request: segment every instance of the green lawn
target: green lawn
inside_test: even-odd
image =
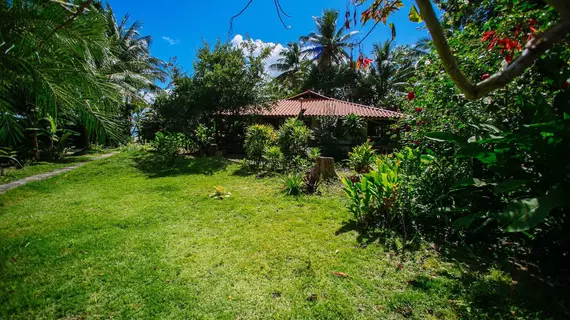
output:
[[[154,171],[137,167],[127,153],[90,163],[79,169],[42,182],[35,182],[8,192],[0,197],[0,318],[30,319],[34,318],[93,319],[269,319],[376,319],[537,318],[546,317],[534,304],[518,299],[519,286],[506,274],[492,268],[475,271],[465,264],[448,258],[428,244],[407,254],[398,255],[354,231],[339,189],[331,188],[325,195],[295,198],[282,195],[278,178],[258,179],[241,171],[239,166],[217,158],[187,160],[172,171]],[[210,199],[209,195],[217,185],[223,185],[233,195],[223,200]],[[338,276],[334,272],[346,273],[349,277]]]

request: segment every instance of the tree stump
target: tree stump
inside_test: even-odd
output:
[[[332,179],[337,177],[337,175],[334,166],[334,158],[330,157],[318,157],[316,160],[316,165],[315,167],[314,174],[324,180],[327,180]]]

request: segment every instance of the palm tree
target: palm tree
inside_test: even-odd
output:
[[[36,128],[39,120],[50,114],[57,123],[62,118],[77,118],[97,135],[115,136],[118,126],[113,120],[117,107],[119,87],[112,83],[98,72],[96,61],[100,60],[106,53],[108,41],[105,35],[106,21],[91,1],[78,2],[72,6],[63,2],[31,0],[29,1],[1,1],[0,6],[0,71],[0,143],[7,145],[20,145],[24,139],[30,138],[34,147],[34,156],[38,158],[38,140],[35,131],[29,132],[25,128]]]
[[[106,16],[108,24],[107,35],[111,42],[112,55],[108,56],[102,63],[102,73],[106,74],[109,80],[120,87],[123,101],[122,110],[123,120],[125,124],[126,133],[131,136],[131,118],[134,112],[138,112],[147,105],[144,96],[144,92],[153,92],[157,93],[163,90],[154,82],[157,80],[166,81],[166,64],[161,60],[152,56],[148,50],[153,39],[149,36],[140,36],[140,30],[142,25],[136,21],[128,25],[130,15],[125,15],[119,24],[111,7],[107,4]]]
[[[398,47],[394,48],[391,41],[386,41],[383,43],[377,43],[373,45],[372,54],[376,60],[374,62],[375,68],[372,74],[376,81],[377,92],[380,97],[384,97],[390,93],[399,93],[405,86],[407,81],[415,72],[414,62],[416,58],[416,52],[404,47]]]
[[[291,82],[292,87],[296,87],[299,74],[304,66],[304,62],[302,58],[301,50],[299,44],[295,42],[287,44],[287,47],[280,51],[279,55],[280,57],[275,63],[269,66],[270,70],[281,72],[281,74],[276,77],[279,81],[283,81],[287,80]]]
[[[338,11],[326,9],[321,17],[313,17],[317,27],[317,32],[312,32],[307,36],[301,37],[301,42],[308,47],[301,51],[307,55],[318,56],[318,66],[321,71],[330,66],[333,62],[338,64],[349,59],[349,55],[345,50],[350,48],[354,45],[351,41],[358,32],[356,31],[347,32],[342,25],[337,31]]]

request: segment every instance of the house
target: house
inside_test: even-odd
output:
[[[367,136],[374,142],[375,148],[382,152],[389,152],[394,146],[385,132],[389,131],[389,126],[397,120],[407,116],[402,113],[374,107],[340,100],[328,97],[309,90],[297,95],[277,101],[265,107],[251,108],[235,116],[241,117],[247,116],[249,123],[257,123],[270,124],[277,129],[288,118],[300,118],[309,128],[314,129],[320,126],[319,118],[325,116],[335,116],[341,118],[352,113],[360,116],[366,125]],[[228,135],[227,139],[232,141],[223,147],[231,153],[242,154],[241,146],[243,142],[238,135]],[[346,151],[350,150],[347,141],[340,140],[338,147]],[[224,118],[229,116],[224,114]],[[220,122],[219,127],[223,126]]]
[[[406,116],[405,114],[393,111],[330,98],[309,90],[302,93],[276,102],[267,108],[254,111],[250,113],[259,116],[257,122],[272,124],[277,127],[283,123],[286,118],[297,117],[301,119],[311,128],[315,128],[319,126],[318,118],[322,116],[335,116],[342,117],[352,113],[361,117],[365,122],[367,126],[367,134],[372,140],[379,139],[384,135],[389,125],[395,121]]]

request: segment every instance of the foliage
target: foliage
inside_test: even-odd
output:
[[[4,164],[5,162],[9,163],[13,163],[12,162],[17,164],[21,167],[23,167],[21,163],[18,161],[17,156],[17,152],[9,148],[0,148],[0,164]]]
[[[297,171],[293,171],[282,176],[282,180],[283,190],[286,195],[294,196],[298,196],[302,194],[303,190],[303,175]]]
[[[154,80],[163,78],[160,72],[160,61],[149,54],[148,47],[150,37],[137,38],[140,25],[136,24],[130,27],[128,31],[118,28],[111,7],[103,8],[100,3],[88,1],[72,6],[56,1],[7,1],[0,4],[0,49],[2,53],[0,67],[3,71],[0,77],[0,143],[4,145],[19,146],[28,139],[24,147],[35,150],[35,158],[39,158],[38,150],[41,146],[34,131],[27,135],[24,128],[38,128],[40,119],[50,116],[60,123],[70,123],[82,129],[87,142],[94,138],[100,141],[121,141],[124,137],[120,115],[120,104],[125,99],[130,103],[143,103],[142,91],[156,88]],[[126,26],[127,19],[123,19],[122,26]]]
[[[252,160],[259,166],[263,158],[266,148],[270,147],[274,144],[276,139],[276,135],[275,131],[272,126],[267,125],[255,124],[248,127],[246,131],[246,136],[244,145],[245,149],[248,159]]]
[[[303,159],[307,157],[306,150],[307,149],[312,132],[299,120],[295,118],[291,118],[286,120],[277,132],[277,143],[281,149],[286,159],[290,161],[298,162],[297,159]]]
[[[343,189],[346,195],[349,200],[348,207],[359,223],[368,226],[377,224],[386,229],[395,225],[401,217],[395,214],[398,212],[392,208],[396,205],[398,190],[398,177],[399,163],[392,159],[386,158],[378,162],[377,169],[361,177],[359,181],[353,181],[347,178],[343,178]]]
[[[321,152],[320,148],[316,147],[312,147],[312,148],[307,149],[307,153],[308,159],[314,162],[315,162],[317,158],[321,156]]]
[[[366,138],[366,131],[365,123],[361,120],[360,116],[351,113],[346,116],[343,120],[342,129],[344,133],[344,137],[348,140],[351,146],[355,146],[364,142]]]
[[[186,139],[184,135],[180,133],[169,133],[157,132],[155,138],[153,142],[153,146],[157,152],[167,160],[172,161],[177,158],[179,152],[186,144]]]
[[[76,132],[68,129],[62,129],[57,123],[55,119],[49,115],[44,119],[47,124],[45,128],[28,128],[27,130],[36,132],[38,136],[46,136],[49,140],[49,156],[50,160],[58,160],[62,158],[64,154],[66,142],[74,135],[80,135]]]
[[[263,157],[264,167],[267,172],[274,173],[279,172],[283,169],[284,165],[284,156],[279,147],[277,146],[267,145],[264,150]]]
[[[208,147],[214,142],[215,142],[214,136],[215,132],[215,127],[211,127],[211,128],[201,123],[195,128],[194,133],[195,141],[200,150],[204,150]]]
[[[191,135],[198,124],[210,120],[216,116],[223,114],[228,117],[240,114],[244,110],[250,109],[254,106],[262,106],[272,97],[263,85],[266,78],[264,63],[270,52],[270,48],[263,48],[257,53],[255,45],[252,41],[244,41],[241,46],[234,46],[229,43],[222,43],[218,41],[213,47],[206,42],[198,50],[193,67],[194,73],[190,76],[177,72],[172,82],[173,86],[171,94],[159,96],[154,103],[149,111],[145,125],[150,131],[159,128],[174,132],[180,132]]]
[[[315,174],[314,170],[316,169],[312,168],[309,168],[305,173],[303,179],[303,191],[307,194],[311,195],[312,194],[319,193],[319,190],[321,186],[321,181],[320,177]]]
[[[327,9],[323,13],[321,17],[313,17],[317,28],[317,32],[311,32],[309,35],[301,37],[301,43],[306,48],[301,51],[306,54],[318,59],[318,66],[320,70],[330,67],[334,63],[339,64],[344,60],[349,58],[348,54],[345,50],[351,48],[353,45],[351,41],[359,31],[354,31],[346,32],[345,27],[338,24],[339,11]]]
[[[350,167],[354,170],[359,173],[364,173],[369,171],[374,163],[375,162],[376,152],[373,148],[372,141],[368,140],[361,145],[355,146],[349,154],[348,163]]]
[[[339,117],[335,116],[321,116],[317,118],[319,124],[314,130],[314,136],[317,144],[321,150],[323,155],[328,156],[336,156],[340,153],[339,148],[339,138],[340,134]]]
[[[219,200],[223,200],[225,198],[229,198],[231,195],[231,193],[226,190],[223,186],[217,186],[216,188],[215,186],[215,191],[212,193],[211,193],[209,197],[215,199]]]

